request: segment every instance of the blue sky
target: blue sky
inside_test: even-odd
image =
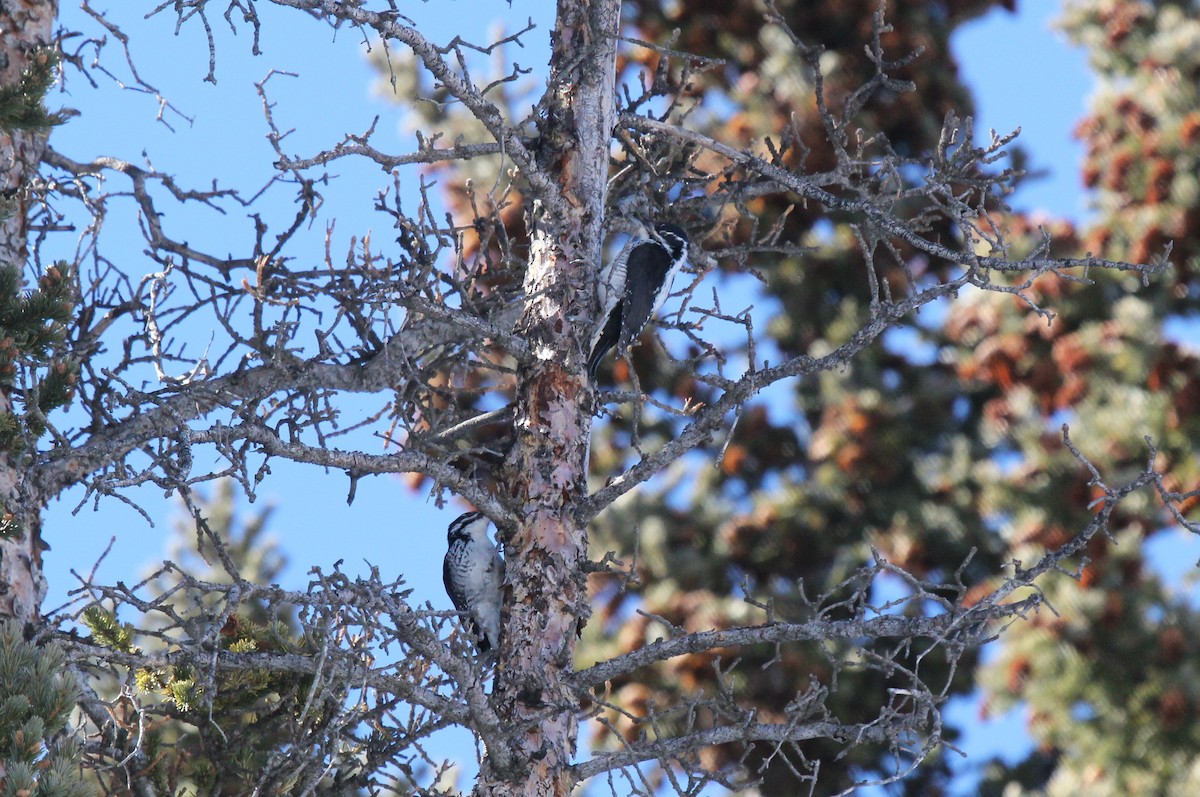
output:
[[[273,68],[300,75],[274,74],[267,83],[281,127],[297,129],[284,145],[289,153],[310,154],[335,144],[345,132],[361,132],[380,116],[378,146],[398,152],[411,148],[400,110],[381,101],[372,89],[377,76],[364,59],[362,41],[347,29],[333,35],[325,24],[259,3],[265,18],[261,58],[249,55],[249,31],[244,24],[236,40],[227,35],[223,19],[211,20],[218,35],[216,86],[201,81],[207,71],[207,51],[198,24],[186,25],[177,38],[168,13],[146,21],[128,0],[108,0],[113,18],[131,35],[134,57],[144,77],[172,101],[182,116],[168,110],[163,117],[175,130],[153,120],[159,109],[154,97],[132,91],[92,90],[76,75],[70,75],[61,103],[82,109],[85,115],[54,133],[53,145],[78,160],[106,153],[140,163],[144,155],[185,184],[206,184],[215,176],[224,184],[256,187],[270,180],[272,155],[255,86]],[[979,134],[992,127],[1003,134],[1018,126],[1034,167],[1048,170],[1049,176],[1025,187],[1013,202],[1019,208],[1083,220],[1087,210],[1078,172],[1083,150],[1070,133],[1086,109],[1093,82],[1082,54],[1049,28],[1058,4],[1026,1],[1017,16],[998,11],[964,28],[953,43],[967,82],[976,91]],[[302,587],[309,568],[344,560],[349,572],[365,572],[368,563],[406,576],[415,601],[449,609],[438,574],[446,523],[461,511],[456,505],[439,510],[427,496],[412,493],[395,479],[377,476],[360,482],[354,506],[346,506],[347,477],[276,461],[259,499],[279,504],[269,528],[292,560],[284,584]],[[153,528],[129,507],[110,499],[71,514],[83,491],[76,490],[51,506],[45,519],[45,536],[54,548],[45,557],[52,592],[44,607],[57,607],[76,583],[69,570],[87,573],[113,537],[112,551],[99,569],[100,581],[135,580],[142,570],[165,557],[174,504],[157,489],[142,488],[129,494],[156,520]],[[412,5],[422,31],[434,41],[447,41],[466,24],[473,25],[477,41],[496,14],[504,14],[516,28],[529,16],[546,22],[554,3],[513,0],[510,7],[492,0],[440,0]],[[352,227],[354,218],[370,216],[375,192],[391,182],[377,167],[343,160],[332,169],[339,177],[326,190],[328,201],[341,208],[338,232],[344,238],[363,232]],[[985,725],[970,719],[966,745],[976,764],[992,753],[1014,754],[1027,746],[1019,713]],[[165,222],[229,236],[231,251],[248,235],[244,217],[233,210],[226,218],[169,207]],[[545,64],[544,25],[530,37],[528,49],[514,52],[524,63]],[[65,27],[96,33],[96,24],[66,2],[61,14]],[[112,220],[110,246],[137,258],[140,241],[123,239],[118,220]],[[280,215],[291,215],[289,187],[276,185]],[[972,718],[978,706],[966,700],[954,708],[956,718]]]
[[[952,43],[965,83],[975,91],[977,137],[984,139],[989,127],[1002,134],[1021,128],[1019,144],[1031,154],[1031,170],[1048,172],[1044,178],[1029,182],[1014,198],[1013,205],[1020,210],[1044,210],[1049,216],[1084,220],[1088,212],[1079,169],[1084,153],[1083,145],[1071,134],[1076,123],[1085,115],[1094,83],[1084,51],[1071,46],[1052,26],[1059,13],[1059,3],[1042,1],[1019,3],[1019,14],[996,11],[959,29]]]

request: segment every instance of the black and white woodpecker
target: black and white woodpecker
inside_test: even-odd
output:
[[[457,611],[466,615],[480,652],[485,654],[498,650],[501,622],[505,565],[497,547],[486,534],[490,519],[478,512],[468,512],[452,521],[448,529],[448,549],[443,562],[443,580],[446,591]]]
[[[587,364],[589,379],[594,383],[598,365],[609,350],[615,347],[618,355],[623,354],[638,337],[652,318],[658,313],[670,292],[674,279],[687,259],[689,241],[684,229],[672,223],[656,223],[652,237],[634,239],[626,244],[601,277],[598,290],[602,312],[593,336]]]

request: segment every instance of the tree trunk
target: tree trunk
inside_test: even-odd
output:
[[[36,620],[46,587],[41,567],[40,500],[30,493],[34,486],[23,482],[17,452],[0,451],[0,513],[5,533],[0,536],[0,617],[11,617],[27,623]],[[0,132],[0,197],[4,198],[11,214],[0,221],[0,261],[23,269],[28,255],[27,232],[29,203],[28,184],[37,171],[46,142],[45,131],[14,130]],[[8,0],[0,3],[0,86],[17,85],[31,58],[46,57],[43,48],[52,42],[53,23],[57,15],[57,0]],[[12,396],[0,388],[0,413],[13,413]]]
[[[575,518],[575,507],[586,495],[586,456],[592,405],[583,365],[594,310],[593,277],[599,262],[614,106],[615,59],[620,0],[558,0],[546,115],[539,152],[540,165],[557,180],[564,202],[551,204],[535,226],[525,284],[527,303],[520,327],[536,360],[521,376],[515,423],[516,438],[508,476],[508,491],[524,511],[520,527],[507,544],[511,597],[493,699],[500,716],[511,719],[515,730],[513,771],[501,772],[485,761],[476,794],[567,797],[574,784],[568,771],[576,751],[578,700],[565,684],[572,668],[578,629],[588,614],[586,575],[582,567],[587,554],[587,532]]]

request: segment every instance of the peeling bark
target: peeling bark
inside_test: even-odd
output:
[[[25,623],[37,620],[39,604],[47,591],[41,568],[40,500],[27,492],[33,488],[22,477],[21,465],[13,452],[0,451],[0,510],[11,532],[0,538],[0,617],[13,617]],[[0,131],[0,196],[14,205],[10,216],[0,221],[0,262],[23,267],[28,256],[27,237],[28,184],[37,171],[47,138],[45,132],[15,131]],[[16,0],[0,3],[0,85],[15,85],[39,48],[52,43],[53,23],[57,15],[57,0]],[[10,413],[14,409],[7,391],[0,390],[0,413]]]
[[[584,567],[587,551],[586,529],[576,518],[576,510],[586,497],[586,453],[591,420],[590,388],[583,372],[584,349],[594,305],[592,276],[599,261],[611,134],[614,122],[615,59],[620,6],[618,0],[560,0],[553,38],[552,69],[538,161],[555,180],[562,200],[544,206],[567,208],[568,219],[547,214],[536,221],[524,287],[528,298],[519,330],[528,341],[532,364],[521,374],[515,417],[516,438],[506,481],[513,505],[524,508],[520,525],[507,544],[509,608],[493,700],[499,714],[513,720],[516,747],[512,771],[501,772],[486,760],[475,792],[482,795],[568,795],[575,783],[572,765],[578,736],[578,701],[569,687],[578,629],[589,613]]]

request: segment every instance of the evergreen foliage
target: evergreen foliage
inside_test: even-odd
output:
[[[44,415],[71,402],[77,378],[77,367],[74,361],[63,353],[67,327],[74,313],[74,282],[69,265],[63,261],[48,267],[39,279],[36,290],[24,291],[21,271],[17,266],[0,264],[0,385],[13,399],[13,413],[0,413],[0,447],[13,453],[23,448],[26,434],[35,439],[45,432]],[[35,381],[19,392],[15,380],[18,367],[25,368]]]
[[[45,46],[31,54],[29,66],[24,70],[19,81],[10,85],[0,85],[0,131],[47,129],[64,121],[62,114],[48,111],[43,100],[55,81],[60,57],[55,49]]]
[[[66,660],[62,650],[52,643],[40,647],[24,640],[16,622],[0,622],[0,797],[90,797],[96,793],[81,773],[83,755],[78,740],[67,732],[66,727],[79,695],[78,685],[66,668]]]
[[[1046,476],[1071,469],[1062,449],[1048,443],[1043,431],[1051,413],[1095,434],[1084,450],[1099,468],[1111,472],[1141,468],[1147,455],[1145,433],[1152,435],[1158,464],[1172,472],[1164,488],[1184,494],[1200,485],[1200,350],[1186,341],[1172,340],[1167,325],[1194,330],[1200,311],[1200,92],[1193,77],[1200,68],[1200,23],[1189,4],[1174,2],[1115,3],[1110,0],[1071,0],[1060,23],[1075,43],[1085,47],[1099,80],[1091,111],[1076,130],[1088,149],[1082,175],[1098,215],[1084,231],[1057,225],[1058,240],[1105,257],[1153,257],[1170,241],[1169,275],[1127,294],[1125,281],[1097,274],[1092,285],[1044,286],[1057,292],[1055,321],[1004,330],[1021,361],[1003,377],[998,357],[976,356],[977,372],[1007,398],[1003,413],[993,413],[1025,463],[1013,478],[997,481],[991,499],[997,512],[1013,519],[1007,532],[1013,557],[1024,560],[1064,543],[1064,529],[1081,515],[1094,495],[1083,472],[1067,494],[1048,489]],[[1146,546],[1178,533],[1176,519],[1146,501],[1129,502],[1111,536],[1097,540],[1077,562],[1078,580],[1050,582],[1047,597],[1057,612],[1011,628],[999,656],[979,674],[992,710],[1023,709],[1036,750],[1024,761],[990,766],[981,791],[988,797],[1060,797],[1084,793],[1098,797],[1139,794],[1173,797],[1200,793],[1200,726],[1194,721],[1200,702],[1200,675],[1196,668],[1200,622],[1192,575],[1181,584],[1163,583]],[[1195,497],[1180,502],[1181,518],[1195,519],[1200,509]]]
[[[77,367],[73,362],[56,355],[65,337],[65,328],[74,309],[74,283],[69,264],[60,261],[46,269],[35,290],[25,292],[21,264],[0,262],[0,387],[13,397],[14,412],[0,412],[0,449],[15,453],[23,447],[25,435],[37,438],[45,432],[44,414],[69,403],[77,376]],[[60,57],[55,47],[40,47],[30,54],[29,65],[16,83],[0,86],[0,132],[43,130],[64,121],[64,114],[48,112],[43,100],[55,80]],[[34,387],[34,412],[21,412],[16,405],[28,402],[30,395],[12,395],[18,365],[24,362],[39,371]],[[8,218],[15,210],[13,196],[0,197],[0,219]],[[0,533],[9,534],[17,529],[6,519],[0,527]]]
[[[59,112],[50,112],[45,108],[44,100],[56,77],[60,56],[57,50],[51,47],[39,47],[30,55],[29,64],[16,83],[0,86],[0,134],[15,131],[42,131],[65,121],[66,114]],[[15,197],[8,195],[0,195],[0,221],[9,218],[17,209]]]
[[[155,752],[147,775],[163,793],[176,793],[181,789],[199,794],[248,793],[263,786],[263,774],[290,755],[287,750],[296,738],[320,739],[317,730],[337,712],[337,695],[329,694],[310,677],[275,668],[235,667],[212,669],[208,659],[196,660],[183,656],[173,643],[186,627],[193,636],[216,638],[218,651],[234,655],[283,654],[309,659],[321,652],[321,642],[298,628],[292,605],[247,600],[213,633],[213,617],[221,614],[223,596],[204,592],[172,568],[152,577],[153,597],[163,599],[174,624],[164,623],[162,611],[142,620],[142,628],[118,621],[114,612],[93,603],[81,617],[98,644],[128,654],[171,651],[174,664],[138,667],[132,675],[140,699],[155,719],[146,732],[146,746]],[[268,585],[287,564],[276,543],[265,534],[271,507],[240,518],[232,481],[219,481],[211,498],[195,495],[188,514],[201,518],[201,532],[182,520],[175,524],[174,557],[190,566],[189,576],[203,583],[229,583],[230,571],[207,563],[227,558],[249,582]],[[286,780],[267,780],[280,795],[290,793]],[[147,640],[145,650],[134,641]]]
[[[1195,81],[1172,77],[1197,74],[1199,24],[1176,3],[1122,3],[1068,2],[1067,30],[1094,49],[1094,63],[1107,76],[1095,113],[1079,126],[1091,150],[1084,174],[1105,216],[1091,229],[994,210],[1009,230],[1009,256],[1027,257],[1052,234],[1051,255],[1153,259],[1171,239],[1172,277],[1141,286],[1129,275],[1091,273],[1086,283],[1039,277],[1026,292],[1033,302],[1054,308],[1051,317],[1002,292],[968,292],[856,358],[853,367],[798,384],[791,411],[782,401],[746,409],[714,468],[704,466],[599,518],[592,531],[594,551],[639,549],[639,587],[627,589],[615,577],[596,589],[601,622],[589,625],[582,654],[588,661],[638,648],[659,633],[658,617],[689,628],[701,607],[715,627],[740,621],[747,589],[784,616],[804,616],[806,595],[835,584],[875,550],[916,576],[938,579],[959,571],[972,594],[985,594],[1005,561],[1031,562],[1063,545],[1089,519],[1100,488],[1060,439],[1060,425],[1069,421],[1083,452],[1103,473],[1134,473],[1145,467],[1149,433],[1172,490],[1183,493],[1200,486],[1200,362],[1196,350],[1167,340],[1163,325],[1200,314],[1197,260],[1200,139]],[[1098,537],[1074,563],[1082,576],[1048,581],[1047,598],[1055,611],[1008,628],[992,665],[960,661],[948,693],[969,699],[982,684],[989,711],[1023,706],[1036,749],[1012,767],[993,762],[982,788],[989,795],[1192,794],[1198,789],[1194,714],[1200,697],[1194,666],[1195,606],[1171,593],[1147,565],[1143,545],[1170,530],[1176,518],[1148,493],[1124,504],[1111,537]],[[806,71],[783,56],[787,42],[738,47],[738,20],[751,9],[685,2],[676,7],[636,2],[632,18],[647,40],[677,25],[690,51],[706,55],[741,54],[729,68],[705,73],[703,89],[721,91],[739,110],[706,120],[719,139],[784,136],[798,127],[814,169],[828,162]],[[859,330],[870,301],[855,232],[835,214],[765,201],[756,209],[761,225],[783,224],[783,239],[803,239],[813,247],[806,257],[753,264],[781,309],[767,330],[784,353],[827,353]],[[926,158],[947,102],[967,113],[971,104],[947,44],[953,29],[994,4],[929,2],[889,6],[892,45],[900,52],[923,44],[926,52],[902,72],[918,89],[865,109],[855,123],[867,136],[884,131],[895,149]],[[871,66],[862,56],[868,3],[780,3],[791,24],[811,42],[828,45],[825,84],[853,86]],[[732,671],[748,680],[769,657],[782,657],[793,679],[761,680],[751,694],[762,712],[784,704],[795,683],[827,672],[822,645],[744,654]],[[721,687],[703,661],[614,684],[634,705],[662,704]],[[802,752],[822,758],[820,794],[836,790],[885,761],[890,752],[865,746],[847,758],[811,745]],[[644,346],[634,357],[641,388],[698,397],[688,371]],[[611,472],[629,455],[631,421],[619,417],[594,437],[592,463],[599,473]],[[942,756],[897,788],[914,795],[950,791],[955,756]],[[866,711],[879,685],[843,672],[835,699],[847,712]],[[774,101],[742,100],[739,84],[764,66],[776,71]],[[792,794],[786,754],[767,762],[766,794]],[[650,449],[675,433],[673,425],[642,415],[639,444]],[[1183,518],[1200,518],[1197,500],[1180,503]],[[889,274],[894,296],[912,275]],[[614,728],[634,734],[637,719],[621,718]],[[752,231],[737,227],[732,242],[747,242]],[[594,743],[619,746],[609,730]],[[936,260],[917,281],[941,272]],[[626,620],[631,603],[647,613]]]

